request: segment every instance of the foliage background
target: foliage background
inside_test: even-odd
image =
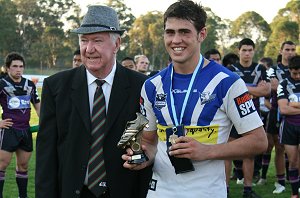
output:
[[[77,35],[71,34],[70,30],[79,26],[82,18],[80,6],[76,4],[74,0],[0,0],[0,27],[2,27],[0,33],[0,65],[2,64],[6,54],[12,51],[17,51],[21,53],[25,56],[27,63],[27,68],[31,69],[38,74],[51,74],[64,69],[71,68],[72,54],[78,47],[78,39]],[[240,15],[235,21],[223,20],[214,13],[207,6],[205,9],[208,14],[207,26],[208,30],[208,35],[202,46],[202,53],[212,48],[218,49],[222,55],[231,52],[237,52],[236,45],[242,38],[248,37],[255,41],[257,52],[256,50],[255,61],[264,56],[269,56],[275,60],[278,54],[281,43],[287,40],[293,40],[299,46],[300,35],[299,33],[300,25],[300,0],[292,0],[287,3],[285,7],[279,10],[273,21],[269,24],[258,13],[251,11],[246,12]],[[123,0],[107,0],[106,4],[116,9],[119,15],[121,28],[127,30],[123,36],[121,49],[117,58],[120,60],[127,56],[133,57],[138,54],[144,54],[149,57],[151,63],[150,70],[156,70],[166,67],[168,56],[164,48],[163,35],[163,13],[156,11],[148,12],[136,18],[132,13],[130,7],[127,7]],[[296,51],[300,52],[300,46]]]

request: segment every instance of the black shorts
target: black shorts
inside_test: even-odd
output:
[[[272,134],[274,135],[279,134],[280,119],[279,121],[278,118],[278,109],[271,109],[269,113],[269,114],[266,125],[267,125],[266,128],[267,133]]]
[[[18,149],[25,150],[23,151],[31,152],[33,151],[33,147],[32,134],[29,129],[25,130],[19,130],[11,128],[7,129],[1,129],[0,132],[0,149],[3,150],[10,152],[14,152]]]
[[[282,123],[282,130],[281,139],[280,143],[288,145],[299,145],[300,143],[300,126],[293,125],[285,121],[285,122]]]

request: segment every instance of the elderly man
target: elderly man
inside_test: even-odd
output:
[[[87,13],[83,19],[81,26],[72,32],[79,34],[79,42],[82,60],[83,64],[79,67],[58,73],[44,80],[42,95],[43,100],[41,108],[40,129],[37,139],[36,174],[36,198],[78,197],[85,198],[121,198],[139,198],[144,197],[149,183],[150,169],[141,171],[133,171],[123,168],[121,156],[125,151],[117,148],[117,144],[124,131],[127,121],[134,119],[139,108],[140,89],[147,76],[125,68],[116,62],[116,55],[119,49],[121,41],[120,37],[124,31],[120,29],[117,14],[113,9],[105,6],[90,6]]]

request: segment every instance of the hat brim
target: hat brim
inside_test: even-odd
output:
[[[112,32],[117,33],[121,35],[126,31],[124,30],[108,30],[107,28],[97,27],[80,27],[78,28],[70,31],[73,33],[82,34],[88,34],[100,32]]]

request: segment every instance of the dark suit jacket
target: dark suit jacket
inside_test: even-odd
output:
[[[45,79],[43,84],[41,108],[40,121],[40,127],[37,138],[36,151],[36,177],[35,182],[36,198],[71,198],[80,196],[80,191],[83,186],[87,168],[91,138],[91,126],[88,95],[86,71],[84,66],[61,72]],[[110,190],[111,198],[138,198],[145,197],[151,175],[150,168],[139,171],[131,171],[122,167],[124,162],[120,157],[125,151],[116,147],[125,128],[127,121],[136,119],[136,112],[139,112],[139,105],[140,91],[143,83],[147,77],[141,74],[123,67],[117,63],[117,67],[112,88],[107,115],[106,127],[107,133],[104,144],[104,156],[108,182],[108,186]]]

